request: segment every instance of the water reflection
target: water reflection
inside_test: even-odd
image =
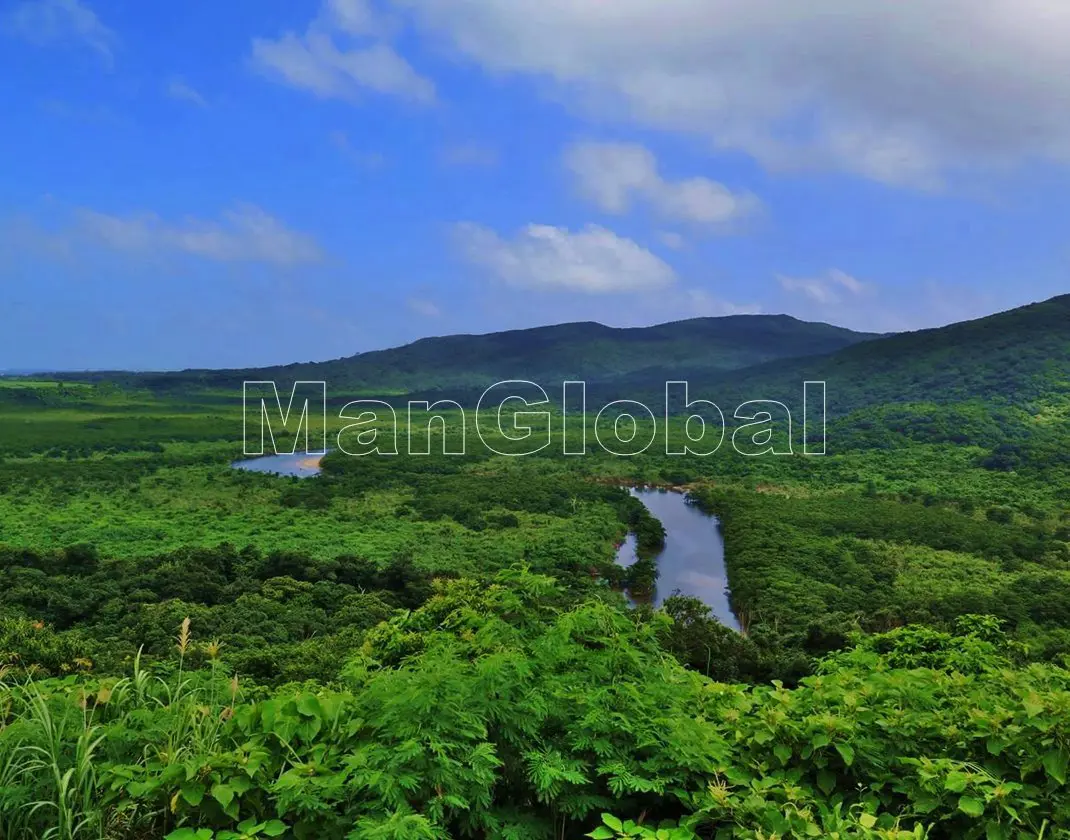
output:
[[[279,454],[235,461],[231,466],[238,469],[256,472],[275,474],[283,476],[293,476],[303,478],[318,475],[322,469],[320,463],[324,455],[310,455],[306,453],[297,453],[293,454]]]
[[[729,604],[727,577],[724,560],[724,546],[716,517],[710,516],[688,503],[684,494],[661,489],[633,488],[629,491],[642,501],[654,517],[662,522],[666,533],[665,548],[657,557],[658,579],[652,602],[656,607],[678,590],[680,594],[696,597],[709,606],[713,614],[722,624],[739,631],[740,625]],[[637,560],[635,537],[630,535],[618,552],[618,563],[629,567]]]

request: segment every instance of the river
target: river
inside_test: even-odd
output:
[[[661,521],[666,533],[664,548],[656,559],[659,575],[652,603],[659,607],[673,593],[696,597],[708,606],[719,622],[736,631],[742,629],[729,603],[723,541],[716,517],[708,515],[686,501],[686,494],[662,489],[632,488],[630,492],[642,501],[654,517]],[[631,534],[619,550],[617,560],[621,565],[630,566],[637,560],[635,537]]]
[[[294,454],[279,454],[239,460],[232,462],[231,466],[236,469],[287,476],[292,476],[302,478],[311,477],[319,474],[321,470],[320,463],[323,455],[311,455],[304,452]]]
[[[676,591],[683,595],[696,597],[708,606],[719,622],[737,631],[741,627],[729,604],[723,542],[716,518],[687,503],[685,494],[661,489],[633,488],[629,491],[639,499],[664,526],[666,534],[664,550],[657,556],[658,580],[652,601],[657,607]],[[243,470],[304,478],[319,474],[321,456],[300,453],[291,455],[273,455],[235,461],[231,466]],[[630,535],[618,551],[617,562],[625,567],[637,561],[635,536]]]

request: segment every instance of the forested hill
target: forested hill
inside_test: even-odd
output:
[[[820,323],[805,322],[786,315],[740,315],[714,318],[700,318],[641,328],[612,328],[590,321],[480,335],[459,335],[422,339],[406,346],[356,355],[331,361],[242,370],[190,371],[160,374],[64,374],[67,379],[116,381],[125,384],[164,389],[192,385],[203,387],[240,387],[243,380],[325,380],[332,392],[399,394],[425,391],[482,389],[500,380],[527,379],[551,386],[571,378],[591,382],[610,382],[652,368],[672,369],[675,376],[705,374],[742,368],[774,360],[833,352],[877,336]]]
[[[1070,400],[1070,295],[1065,295],[986,317],[939,328],[896,334],[857,344],[823,356],[785,360],[757,365],[745,370],[720,373],[693,382],[700,390],[724,397],[726,404],[738,399],[777,399],[787,401],[795,394],[800,397],[804,380],[824,380],[827,384],[829,413],[836,416],[872,406],[922,402],[947,404],[977,401],[1038,411],[1042,405]]]
[[[747,400],[773,399],[797,405],[806,379],[827,382],[829,417],[917,403],[947,405],[973,402],[1014,408],[1037,416],[1052,407],[1070,408],[1070,294],[990,316],[935,329],[881,336],[786,317],[754,315],[695,319],[643,328],[617,329],[594,323],[577,323],[480,335],[460,335],[423,339],[405,346],[331,361],[242,370],[200,370],[155,374],[106,373],[64,374],[66,381],[109,381],[157,390],[240,388],[243,380],[326,380],[331,397],[353,394],[385,396],[430,395],[472,402],[489,385],[505,379],[528,379],[544,385],[554,394],[564,379],[586,380],[592,399],[639,399],[660,405],[666,380],[687,379],[693,396],[713,399],[725,407]]]

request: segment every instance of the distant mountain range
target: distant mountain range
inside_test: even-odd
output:
[[[327,381],[330,394],[405,394],[418,392],[483,389],[501,380],[524,379],[555,387],[570,379],[602,384],[622,380],[654,381],[662,370],[672,370],[672,376],[705,376],[774,361],[833,352],[879,336],[820,323],[809,323],[784,315],[743,315],[714,318],[700,318],[641,328],[611,328],[591,321],[487,334],[426,338],[402,347],[364,353],[331,361],[237,370],[189,370],[176,373],[143,374],[96,372],[63,375],[76,380],[110,380],[155,389],[240,387],[243,381],[256,379],[286,382],[297,380]]]
[[[975,400],[1019,406],[1045,401],[1070,402],[1070,294],[1001,313],[936,329],[888,335],[869,334],[780,315],[749,315],[693,319],[643,328],[615,329],[595,323],[576,323],[480,335],[460,335],[424,339],[402,347],[365,353],[331,361],[241,370],[191,370],[173,373],[140,374],[100,372],[62,375],[68,381],[115,381],[124,385],[169,391],[239,389],[245,379],[275,380],[281,385],[297,380],[325,380],[332,398],[352,396],[444,397],[470,403],[489,385],[508,379],[533,380],[555,393],[565,379],[585,380],[593,397],[658,399],[667,380],[681,379],[693,384],[693,394],[718,400],[780,399],[801,394],[803,380],[827,381],[829,413],[832,417],[872,406],[911,402],[946,404]]]

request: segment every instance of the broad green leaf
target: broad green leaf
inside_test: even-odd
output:
[[[212,786],[211,795],[225,810],[234,799],[234,790],[228,785],[222,783],[218,783]]]
[[[1010,835],[1010,826],[989,821],[986,825],[986,840],[1006,840]]]
[[[1023,701],[1023,707],[1028,717],[1035,717],[1041,713],[1044,709],[1043,704],[1035,699],[1028,699]]]
[[[297,708],[300,713],[305,716],[318,718],[323,716],[323,710],[319,700],[314,694],[305,694],[300,697],[297,702]]]
[[[1053,778],[1061,785],[1066,784],[1068,758],[1067,753],[1059,748],[1046,753],[1043,759],[1043,765],[1049,776]]]
[[[835,747],[843,759],[847,766],[852,766],[854,759],[854,749],[849,744],[843,743],[836,743]]]
[[[967,775],[959,771],[953,771],[946,777],[944,786],[946,790],[956,793],[960,793],[964,791],[968,783],[968,779]]]
[[[213,832],[209,829],[195,829],[187,827],[182,827],[166,835],[165,840],[212,840],[213,836]]]
[[[203,799],[206,789],[204,784],[199,782],[189,782],[182,786],[181,791],[182,799],[192,806],[198,806]]]
[[[959,810],[968,815],[974,817],[979,817],[983,815],[985,808],[984,802],[978,798],[970,796],[963,796],[959,798],[958,806]]]

